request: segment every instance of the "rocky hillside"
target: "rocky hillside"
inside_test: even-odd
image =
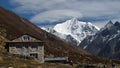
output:
[[[4,26],[0,25],[0,50],[3,50],[5,46],[5,42],[7,41],[6,36],[6,29],[5,31]]]
[[[95,55],[109,58],[120,59],[120,54],[119,56],[120,52],[120,45],[119,47],[120,43],[120,22],[118,22],[118,21],[113,24],[110,20],[105,26],[105,27],[100,30],[96,35],[87,37],[87,38],[83,40],[83,41],[80,45],[81,48],[87,47],[84,49],[91,53]]]

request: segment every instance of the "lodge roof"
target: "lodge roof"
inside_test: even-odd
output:
[[[42,41],[37,39],[29,35],[23,35],[11,41],[7,41],[10,42],[44,42]]]

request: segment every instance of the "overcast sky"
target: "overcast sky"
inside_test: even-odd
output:
[[[57,24],[55,23],[59,23],[72,18],[75,17],[82,21],[90,22],[98,26],[99,27],[103,27],[109,20],[116,21],[120,21],[120,0],[1,0],[1,1],[0,5],[6,8],[15,12],[21,16],[23,16],[23,17],[28,19],[33,23],[38,25],[39,26],[51,26]]]

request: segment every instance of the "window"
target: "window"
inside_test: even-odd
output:
[[[24,35],[23,40],[30,40],[30,37],[29,36],[25,36]]]
[[[37,50],[38,46],[36,45],[32,45],[31,48],[36,48]]]
[[[23,46],[19,44],[15,44],[16,46],[16,48],[23,48],[20,46]]]
[[[38,58],[38,54],[36,53],[31,53],[30,56],[34,58]]]
[[[25,48],[28,48],[28,45],[25,45]]]

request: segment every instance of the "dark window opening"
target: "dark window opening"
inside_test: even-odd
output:
[[[37,50],[38,46],[34,45],[32,45],[31,48],[36,48]]]
[[[25,48],[28,48],[28,45],[25,45]]]
[[[21,45],[16,45],[16,48],[22,48]]]
[[[23,39],[26,40],[30,40],[30,37],[28,36],[24,36]]]
[[[30,54],[31,57],[38,58],[38,54],[37,53],[34,53]]]
[[[27,43],[25,43],[23,44],[25,48],[28,48],[29,44]]]

